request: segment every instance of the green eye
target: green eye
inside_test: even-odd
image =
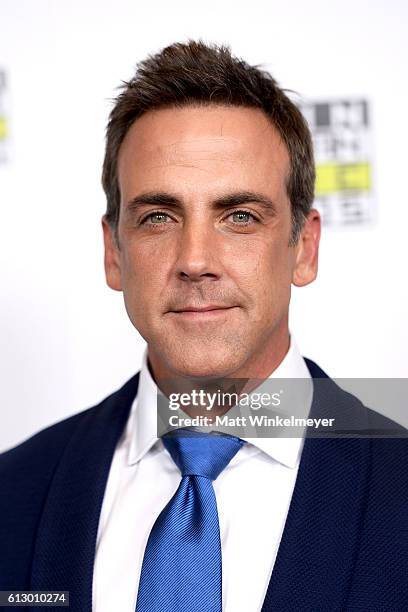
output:
[[[254,216],[250,213],[247,211],[236,211],[232,213],[231,214],[231,215],[234,221],[235,222],[239,224],[247,224],[250,220],[251,217],[253,221],[254,220],[255,220]]]
[[[153,224],[160,224],[164,222],[165,222],[168,217],[169,216],[165,213],[158,212],[156,213],[152,213],[147,216],[143,221],[144,222],[148,220]]]

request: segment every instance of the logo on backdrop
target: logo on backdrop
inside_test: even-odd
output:
[[[372,180],[372,131],[370,123],[368,102],[363,99],[338,99],[340,100],[302,102],[300,109],[307,120],[313,136],[316,165],[316,191],[315,204],[322,216],[324,225],[336,227],[365,224],[372,221],[374,216],[374,198]]]
[[[6,75],[5,71],[0,68],[0,164],[5,163],[8,159],[8,152],[7,148],[8,144],[8,132],[7,109],[6,111],[7,104],[6,93],[7,95],[6,80]]]

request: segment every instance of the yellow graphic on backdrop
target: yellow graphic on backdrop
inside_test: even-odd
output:
[[[369,162],[360,162],[358,163],[329,163],[317,164],[316,171],[316,195],[326,195],[347,190],[369,191],[371,188],[371,170]]]
[[[8,135],[7,125],[6,118],[1,116],[0,117],[0,140],[5,140]]]

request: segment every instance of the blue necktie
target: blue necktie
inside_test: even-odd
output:
[[[175,430],[162,438],[164,445],[181,471],[182,479],[176,492],[159,516],[153,526],[146,546],[139,584],[136,612],[222,612],[222,577],[220,533],[216,500],[212,483],[228,464],[244,443],[240,438],[221,434],[206,434],[190,430]]]

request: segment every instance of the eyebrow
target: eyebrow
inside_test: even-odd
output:
[[[222,196],[212,201],[212,209],[223,209],[242,205],[250,203],[256,203],[261,205],[268,213],[275,215],[278,211],[272,200],[259,193],[248,191],[239,191]],[[147,192],[139,195],[131,199],[127,204],[126,211],[131,213],[145,205],[162,206],[177,207],[181,208],[183,205],[182,200],[171,194],[163,192]]]

